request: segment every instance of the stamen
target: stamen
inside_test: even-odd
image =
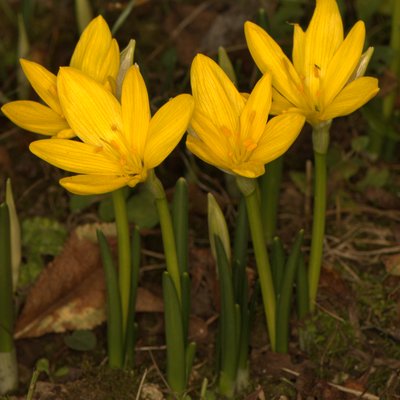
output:
[[[121,149],[119,144],[113,139],[108,143],[112,146],[110,147],[112,147],[120,153],[121,153]]]
[[[232,132],[225,126],[222,126],[221,128],[221,132],[222,132],[224,136],[228,137],[232,136]]]
[[[250,139],[246,139],[243,143],[243,144],[247,151],[251,151],[255,149],[257,147],[257,143],[256,143]]]

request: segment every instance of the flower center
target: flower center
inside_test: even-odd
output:
[[[242,139],[239,132],[232,132],[227,126],[222,126],[221,131],[226,139],[226,145],[227,153],[228,157],[234,165],[239,165],[248,160],[253,150],[257,147],[257,143],[250,138]]]

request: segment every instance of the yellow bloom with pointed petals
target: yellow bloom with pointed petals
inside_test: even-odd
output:
[[[57,89],[56,76],[39,64],[21,58],[21,66],[27,78],[38,95],[45,104],[24,100],[11,102],[2,106],[2,112],[17,125],[26,130],[49,136],[60,138],[71,138],[75,135],[65,118],[61,107]],[[92,21],[83,32],[78,42],[71,59],[70,65],[80,70],[89,76],[110,89],[114,88],[119,68],[120,57],[118,44],[112,36],[108,26],[103,17],[99,16]]]
[[[297,113],[286,113],[271,119],[267,122],[271,104],[271,76],[267,72],[258,82],[252,92],[247,98],[241,95],[231,81],[219,66],[212,59],[200,54],[194,58],[191,69],[191,84],[195,106],[186,143],[189,150],[204,161],[232,174],[253,178],[264,174],[264,165],[278,157],[288,149],[298,135],[305,121],[305,117]]]
[[[187,128],[193,111],[193,100],[190,95],[184,94],[175,97],[158,110],[151,118],[147,89],[138,67],[134,65],[127,71],[122,88],[121,103],[102,85],[75,68],[63,67],[58,74],[57,85],[61,103],[67,121],[81,141],[63,139],[51,140],[41,140],[31,143],[30,150],[36,155],[49,163],[67,171],[79,174],[61,179],[60,184],[72,193],[85,195],[111,192],[126,185],[133,187],[138,183],[146,180],[149,171],[159,165],[176,146]]]
[[[245,35],[250,52],[257,65],[262,72],[268,71],[272,74],[273,96],[272,113],[277,114],[286,111],[295,110],[304,114],[311,125],[316,126],[335,117],[347,115],[359,108],[376,95],[379,89],[377,79],[370,77],[354,77],[354,72],[360,63],[365,37],[365,27],[363,21],[358,21],[344,39],[342,21],[336,0],[316,0],[316,8],[307,30],[303,31],[298,24],[294,24],[294,39],[292,57],[293,63],[288,59],[279,46],[262,28],[251,22],[245,22]]]

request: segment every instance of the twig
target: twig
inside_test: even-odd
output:
[[[367,392],[354,389],[351,389],[344,386],[335,384],[330,382],[327,382],[328,385],[340,391],[358,396],[359,399],[374,400],[379,400],[381,399],[377,396]],[[294,376],[299,377],[301,373],[294,371],[287,368],[281,368],[282,370],[283,371],[288,373]]]
[[[135,400],[139,400],[140,398],[140,396],[145,379],[147,375],[148,371],[146,368],[141,379],[138,390]]]

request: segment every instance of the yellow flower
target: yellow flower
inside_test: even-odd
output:
[[[132,66],[128,70],[123,83],[122,90],[121,103],[103,86],[77,69],[69,67],[61,68],[57,78],[57,87],[61,104],[67,121],[81,141],[63,139],[34,141],[30,146],[30,150],[36,155],[49,163],[65,170],[79,174],[74,176],[61,179],[60,184],[72,193],[81,194],[98,194],[110,192],[127,185],[133,187],[139,182],[146,180],[149,170],[154,168],[162,162],[178,143],[187,128],[193,109],[193,98],[186,94],[179,95],[168,102],[151,118],[147,89],[137,66]]]
[[[264,30],[252,22],[245,22],[245,35],[250,52],[260,70],[264,72],[268,71],[272,74],[273,96],[273,104],[271,112],[277,114],[289,110],[295,110],[304,114],[308,122],[314,126],[338,116],[348,115],[369,101],[379,91],[377,79],[370,77],[356,77],[352,74],[357,68],[360,62],[365,38],[365,27],[363,21],[357,21],[344,40],[342,20],[335,0],[316,0],[316,9],[305,33],[298,24],[294,24],[294,39],[292,57],[293,63],[288,59],[279,46]]]
[[[24,100],[11,102],[2,106],[2,112],[13,122],[24,129],[41,134],[61,138],[69,138],[75,136],[64,116],[57,91],[56,76],[39,64],[21,58],[21,66],[27,78],[36,92],[46,105],[37,102]],[[108,25],[100,15],[92,21],[83,32],[71,58],[70,66],[78,69],[102,84],[109,88],[115,87],[115,82],[118,73],[120,60],[118,43],[112,37]]]
[[[264,165],[283,154],[291,145],[299,133],[305,121],[304,117],[296,113],[287,113],[274,118],[267,122],[271,104],[271,76],[267,73],[262,77],[248,97],[242,96],[224,72],[216,63],[206,56],[199,54],[194,59],[191,69],[191,83],[195,107],[187,140],[187,148],[202,160],[227,172],[245,177],[254,178],[264,173]]]

